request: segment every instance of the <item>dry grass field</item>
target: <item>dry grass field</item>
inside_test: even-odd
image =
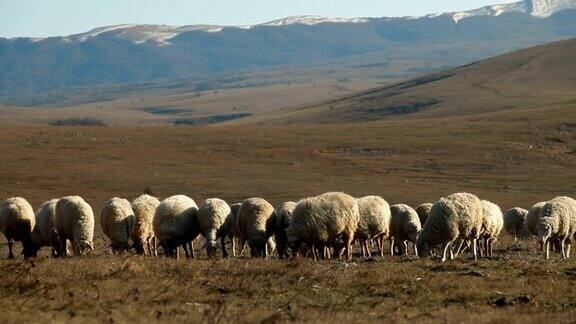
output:
[[[0,197],[24,196],[35,206],[48,199],[69,194],[83,195],[98,214],[104,200],[115,195],[132,199],[148,188],[161,198],[178,193],[187,194],[199,202],[208,197],[219,197],[233,203],[251,196],[262,196],[274,204],[328,191],[342,190],[356,196],[379,193],[392,203],[418,204],[457,191],[470,191],[503,207],[526,206],[559,194],[572,195],[576,192],[576,114],[570,107],[562,106],[454,117],[399,119],[357,124],[261,126],[257,125],[189,127],[91,127],[9,126],[0,128]],[[576,261],[544,260],[535,242],[514,243],[505,235],[497,244],[497,258],[475,262],[464,257],[441,265],[437,260],[390,257],[365,261],[357,256],[352,262],[299,260],[293,261],[234,259],[208,260],[203,253],[197,260],[171,260],[130,255],[114,256],[108,252],[106,239],[97,224],[95,252],[86,257],[51,260],[47,248],[34,262],[0,260],[0,322],[121,322],[136,321],[193,322],[311,322],[342,321],[363,322],[368,320],[438,322],[535,322],[550,321],[573,322],[576,311]],[[3,258],[8,253],[3,242],[0,254]]]

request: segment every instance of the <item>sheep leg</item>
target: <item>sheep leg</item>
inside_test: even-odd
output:
[[[185,256],[186,258],[190,258],[189,250],[188,249],[188,245],[186,241],[183,245],[182,243],[183,250],[184,248]]]
[[[228,257],[228,254],[226,250],[225,241],[226,236],[221,236],[221,245],[223,257],[226,258]]]
[[[547,259],[549,259],[550,245],[550,244],[549,240],[546,240],[545,244],[544,242],[544,247],[546,258]]]
[[[478,260],[477,249],[477,239],[473,238],[475,239],[472,239],[472,247],[474,260],[476,261]]]
[[[366,241],[362,239],[359,240],[359,241],[361,249],[363,259],[364,257],[365,259],[367,254],[366,252],[367,248],[366,245]]]
[[[418,256],[418,251],[416,243],[413,243],[414,251],[415,255]]]
[[[239,256],[243,256],[242,255],[245,249],[246,245],[246,240],[243,238],[242,238],[240,243],[240,247]]]
[[[568,259],[570,258],[570,254],[571,244],[570,242],[566,242],[566,258]]]
[[[444,244],[443,252],[443,256],[442,257],[441,262],[445,262],[447,258],[447,253],[450,246],[451,242],[448,242]]]
[[[154,250],[154,254],[153,254],[156,258],[158,255],[158,246],[157,242],[156,237],[153,237],[152,240],[152,245]]]
[[[565,240],[562,240],[560,245],[560,248],[563,259],[567,259],[565,245]]]
[[[408,255],[408,247],[407,242],[405,239],[400,245],[400,254],[403,256]]]
[[[14,244],[12,240],[10,240],[12,239],[8,240],[8,244],[9,252],[8,259],[14,259],[13,248],[13,244]]]
[[[346,258],[347,260],[351,260],[352,258],[352,250],[353,232],[352,235],[347,235],[345,238],[345,242]]]
[[[374,247],[370,244],[369,246],[368,243],[370,241],[366,241],[366,251],[369,258],[372,256],[371,253],[371,248]]]
[[[391,256],[394,256],[394,249],[395,241],[394,237],[391,237],[390,242],[391,240],[391,252],[390,250]]]

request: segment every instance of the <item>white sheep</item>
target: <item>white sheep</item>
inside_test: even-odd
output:
[[[477,240],[480,234],[482,223],[482,203],[478,197],[469,193],[457,193],[442,198],[433,205],[428,219],[417,240],[418,255],[421,257],[430,255],[430,252],[439,245],[442,245],[443,253],[442,262],[446,261],[448,252],[450,251],[450,257],[453,258],[451,247],[457,239],[461,239],[461,245],[465,242],[471,242],[474,258],[477,259]]]
[[[198,208],[194,200],[184,195],[177,195],[164,199],[158,206],[155,213],[153,221],[153,229],[158,245],[162,247],[167,257],[179,258],[178,247],[182,246],[185,252],[186,258],[194,257],[194,254],[192,241],[199,235],[198,222],[197,218]]]
[[[280,259],[286,258],[288,257],[287,244],[287,237],[286,230],[289,226],[293,211],[296,206],[295,202],[290,201],[283,203],[277,207],[272,216],[268,220],[266,224],[266,232],[269,237],[274,235],[275,241],[277,245],[277,249],[278,255]]]
[[[397,204],[390,207],[391,213],[390,233],[391,241],[391,254],[394,255],[394,246],[399,246],[400,255],[404,255],[408,253],[407,242],[413,242],[415,249],[415,253],[418,254],[416,244],[417,239],[422,229],[419,217],[416,211],[410,206],[403,204]]]
[[[487,257],[493,257],[493,246],[494,242],[496,242],[504,224],[503,214],[499,206],[493,203],[486,200],[481,200],[483,209],[482,225],[480,237],[480,240],[483,241],[484,253],[482,253],[482,248],[480,248],[480,255],[483,255]]]
[[[231,248],[233,257],[236,257],[236,249],[235,238],[240,239],[240,233],[236,223],[238,212],[242,204],[243,203],[237,203],[230,205],[231,212],[220,229],[221,240],[225,240],[227,236],[230,240],[231,244]],[[243,245],[239,254],[240,256],[244,250],[244,246]],[[225,249],[225,244],[223,247],[223,254]],[[228,255],[227,251],[225,254]]]
[[[36,223],[31,236],[38,247],[49,246],[51,247],[51,253],[53,257],[57,257],[60,250],[60,242],[56,226],[56,205],[59,199],[52,199],[41,204],[36,213]]]
[[[528,214],[526,218],[526,228],[529,233],[535,236],[539,235],[538,234],[537,229],[538,220],[543,207],[546,203],[546,201],[542,202],[540,202],[535,204],[529,209]]]
[[[121,198],[115,197],[106,201],[101,209],[100,218],[100,222],[103,232],[111,241],[111,247],[113,252],[121,252],[129,250],[131,247],[130,240],[135,222],[135,216],[130,203],[128,200]]]
[[[267,253],[267,246],[268,238],[266,234],[266,222],[272,215],[274,210],[273,206],[264,199],[260,198],[249,198],[243,202],[238,212],[236,224],[238,231],[239,231],[242,245],[247,242],[251,252],[251,257],[266,257]]]
[[[156,241],[153,229],[153,220],[156,209],[161,202],[155,197],[145,194],[143,194],[135,199],[131,204],[135,217],[135,224],[131,233],[131,237],[135,251],[140,254],[157,255],[156,246]]]
[[[74,255],[80,255],[94,249],[93,241],[94,231],[94,215],[91,206],[80,197],[76,196],[69,196],[59,199],[56,205],[56,226],[60,241],[59,248],[60,246],[59,256],[67,256],[67,240],[71,241]]]
[[[198,213],[198,218],[199,230],[205,238],[206,242],[205,244],[209,258],[215,256],[215,253],[217,245],[217,240],[220,236],[221,241],[223,256],[228,257],[227,253],[225,249],[225,243],[224,239],[226,235],[222,235],[221,228],[229,217],[231,217],[231,208],[224,200],[216,198],[211,198],[206,200],[200,207]]]
[[[384,255],[384,241],[390,236],[391,211],[388,202],[379,196],[366,196],[358,199],[359,217],[358,227],[355,233],[355,238],[358,239],[362,250],[363,257],[369,256],[370,258],[371,254],[368,244],[369,240],[375,239],[381,256],[382,258]]]
[[[298,202],[292,214],[292,221],[287,230],[288,242],[297,256],[303,243],[312,248],[313,252],[320,252],[322,258],[327,258],[326,246],[343,244],[347,259],[352,259],[352,244],[359,220],[359,211],[357,200],[348,194],[337,192],[330,192],[314,197],[306,198]]]
[[[527,237],[526,222],[527,216],[529,212],[525,209],[519,207],[515,207],[510,209],[505,213],[504,218],[504,229],[509,235],[513,236],[515,241],[519,238]]]
[[[432,203],[423,203],[416,208],[416,211],[419,217],[421,225],[424,226],[425,223],[429,215],[431,209],[433,205]]]
[[[35,217],[33,209],[29,203],[24,198],[16,197],[7,199],[0,208],[0,230],[3,234],[8,242],[9,253],[8,258],[12,259],[14,258],[13,249],[13,241],[18,241],[22,242],[23,248],[23,253],[25,258],[36,256],[38,248],[32,238],[32,234],[35,224]]]
[[[557,240],[560,244],[560,251],[564,259],[568,259],[570,255],[571,242],[574,238],[576,231],[576,200],[569,197],[564,196],[557,197],[547,202],[543,207],[538,220],[537,230],[539,239],[542,245],[547,259],[549,258],[549,248],[552,241]]]

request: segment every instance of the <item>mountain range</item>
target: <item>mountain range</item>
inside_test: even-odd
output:
[[[19,98],[66,88],[209,77],[217,73],[228,73],[286,66],[306,67],[325,64],[339,60],[362,61],[362,56],[368,54],[383,61],[409,57],[415,53],[421,53],[419,58],[434,63],[455,55],[454,65],[463,64],[521,48],[576,36],[576,0],[527,0],[515,3],[491,6],[469,11],[429,15],[421,17],[373,18],[344,18],[313,16],[296,16],[250,26],[228,26],[206,25],[175,26],[130,24],[101,27],[84,33],[60,37],[38,38],[0,38],[0,100],[17,102]]]

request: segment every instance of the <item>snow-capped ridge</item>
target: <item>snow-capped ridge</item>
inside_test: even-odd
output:
[[[309,25],[314,25],[326,23],[364,23],[369,21],[365,18],[349,18],[337,17],[314,15],[304,15],[300,16],[293,16],[275,20],[261,24],[255,26],[283,26],[296,24]]]
[[[457,23],[463,19],[476,16],[498,16],[502,14],[516,12],[529,14],[534,17],[539,18],[546,18],[560,11],[570,9],[576,9],[576,0],[525,0],[523,1],[506,4],[493,5],[467,11],[452,13],[453,20]]]

